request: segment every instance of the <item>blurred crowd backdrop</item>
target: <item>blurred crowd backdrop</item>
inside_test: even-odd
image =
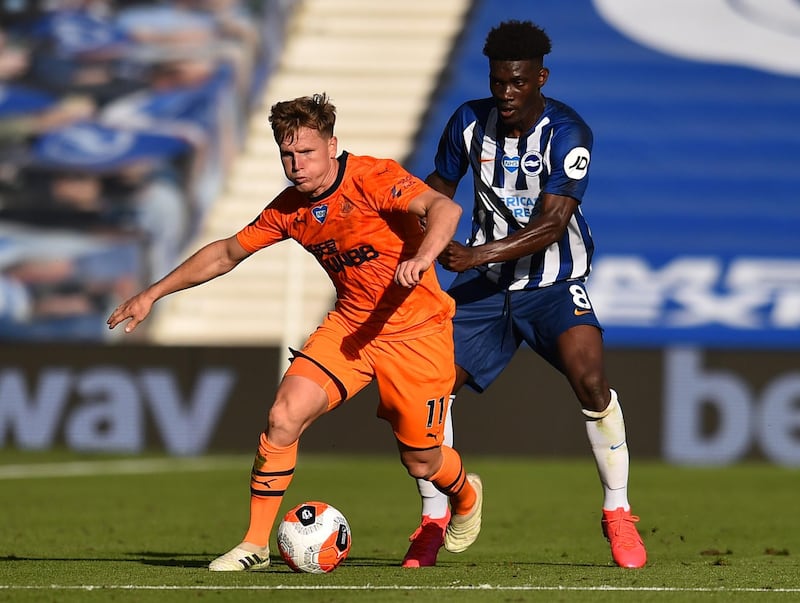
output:
[[[3,0],[0,9],[0,337],[14,341],[102,340],[109,335],[104,322],[111,308],[145,284],[169,272],[221,190],[232,161],[243,144],[248,116],[256,107],[278,55],[291,0]]]

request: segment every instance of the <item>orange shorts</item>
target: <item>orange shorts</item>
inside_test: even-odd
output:
[[[301,351],[293,351],[294,359],[285,375],[309,377],[328,393],[328,411],[333,409],[376,379],[380,397],[377,416],[389,422],[398,441],[412,448],[425,449],[441,445],[443,441],[443,427],[455,378],[452,326],[451,321],[445,321],[439,331],[412,339],[401,341],[372,340],[356,343],[337,322],[326,319],[323,323],[309,338]]]

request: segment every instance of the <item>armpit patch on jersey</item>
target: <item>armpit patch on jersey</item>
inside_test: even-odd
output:
[[[564,171],[569,178],[576,180],[582,180],[587,174],[590,161],[590,151],[584,147],[574,147],[566,156],[564,162]]]

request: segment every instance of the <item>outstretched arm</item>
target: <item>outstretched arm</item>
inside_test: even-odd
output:
[[[125,327],[125,332],[130,333],[148,316],[154,303],[166,295],[204,283],[228,272],[250,255],[239,243],[235,235],[231,237],[215,241],[201,248],[167,275],[117,307],[107,320],[110,330],[125,320],[131,319]]]

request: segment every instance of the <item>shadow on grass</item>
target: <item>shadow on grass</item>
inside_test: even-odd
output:
[[[190,555],[174,553],[156,553],[145,552],[131,554],[140,557],[136,559],[130,561],[137,561],[145,565],[154,566],[184,567],[205,568],[216,555]],[[397,559],[358,557],[350,556],[345,563],[351,567],[376,567],[385,568],[395,566],[399,568],[401,561]],[[294,573],[285,563],[279,555],[270,555],[269,571],[284,570],[290,573]],[[185,559],[188,557],[198,557],[203,560]]]
[[[214,558],[216,554],[204,553],[184,553],[160,551],[137,551],[123,554],[119,557],[48,557],[18,556],[14,555],[0,556],[0,562],[111,562],[134,563],[149,566],[183,568],[192,569],[207,568],[209,562]],[[400,568],[400,560],[392,558],[364,557],[352,556],[347,558],[346,565],[350,567],[357,567]],[[608,565],[588,563],[550,562],[512,562],[515,567],[541,567],[546,566],[577,567],[606,567]],[[269,571],[280,571],[284,570],[289,573],[294,573],[278,555],[271,555]],[[464,563],[456,561],[444,561],[440,560],[437,567],[459,566],[463,567]],[[498,562],[506,566],[509,562]]]
[[[74,557],[20,556],[14,555],[0,556],[0,563],[7,562],[107,562],[136,563],[146,565],[181,567],[193,568],[206,567],[214,555],[209,554],[165,553],[138,552],[124,554],[118,557]],[[192,556],[198,559],[185,559]]]

